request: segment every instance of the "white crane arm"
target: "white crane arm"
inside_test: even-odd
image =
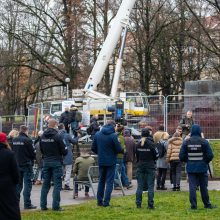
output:
[[[110,59],[117,44],[122,32],[123,27],[127,26],[129,21],[129,17],[132,9],[136,1],[137,0],[123,0],[117,13],[114,19],[114,21],[105,40],[101,50],[98,56],[94,66],[85,86],[84,89],[85,92],[88,93],[97,89],[97,86],[100,82],[103,76]]]

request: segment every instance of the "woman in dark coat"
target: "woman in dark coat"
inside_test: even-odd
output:
[[[20,220],[21,218],[20,214],[19,201],[17,197],[16,190],[16,184],[18,184],[19,179],[19,175],[18,168],[14,154],[10,149],[10,147],[7,141],[7,137],[5,133],[0,132],[0,219],[3,220]]]

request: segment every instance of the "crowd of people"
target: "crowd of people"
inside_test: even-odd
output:
[[[207,188],[208,182],[208,164],[213,158],[213,154],[210,146],[208,142],[203,136],[200,126],[194,123],[192,117],[192,112],[188,111],[186,115],[180,122],[173,135],[169,135],[164,129],[162,124],[154,134],[151,127],[147,126],[141,129],[141,138],[137,141],[133,138],[130,129],[112,120],[109,121],[100,128],[97,116],[93,117],[90,122],[90,133],[92,141],[92,145],[91,150],[98,155],[99,179],[97,194],[97,205],[105,207],[109,206],[113,189],[121,189],[117,183],[116,164],[118,164],[122,185],[128,189],[132,188],[133,170],[133,164],[136,164],[136,171],[135,176],[137,180],[136,199],[136,204],[137,208],[141,208],[143,191],[148,191],[148,209],[154,209],[155,178],[156,180],[156,190],[167,190],[165,183],[168,168],[170,172],[170,180],[173,186],[172,191],[181,191],[181,171],[184,163],[185,164],[189,182],[189,193],[191,208],[197,209],[196,190],[199,186],[203,203],[205,208],[216,208],[210,202]],[[43,132],[39,132],[34,144],[32,140],[28,135],[28,128],[24,125],[20,126],[20,130],[13,129],[8,135],[0,132],[0,172],[1,176],[0,187],[0,209],[4,211],[0,213],[0,219],[21,219],[19,207],[20,195],[23,189],[24,209],[34,209],[38,208],[31,201],[32,182],[33,174],[33,164],[35,160],[38,167],[38,175],[35,184],[42,184],[40,199],[40,207],[42,211],[48,210],[47,197],[52,184],[53,184],[53,195],[52,210],[57,211],[63,210],[60,206],[60,190],[71,190],[70,185],[71,172],[76,180],[88,180],[87,173],[89,167],[95,164],[95,160],[84,149],[74,162],[73,157],[73,144],[77,144],[80,134],[78,130],[79,123],[82,119],[73,105],[70,110],[67,107],[61,115],[59,123],[54,119],[50,119],[48,123],[48,128]],[[85,197],[89,197],[89,188],[85,187]],[[75,185],[75,194],[78,198],[78,185]],[[64,176],[64,186],[61,185]],[[164,149],[162,154],[161,148]]]
[[[155,180],[156,178],[157,190],[167,190],[165,183],[168,168],[170,168],[170,179],[173,191],[181,191],[181,173],[183,164],[186,164],[186,169],[189,181],[189,193],[191,209],[197,209],[196,190],[199,186],[204,207],[211,209],[217,207],[211,204],[208,194],[208,169],[209,163],[214,157],[210,146],[203,134],[199,125],[195,124],[192,117],[192,111],[188,111],[185,116],[180,122],[173,135],[169,135],[164,129],[162,125],[158,128],[158,131],[153,134],[151,126],[145,126],[141,131],[141,138],[136,145],[128,129],[124,129],[120,124],[116,124],[114,121],[110,121],[102,127],[101,131],[95,135],[92,145],[92,151],[98,155],[98,162],[100,174],[97,196],[97,205],[105,207],[110,205],[111,194],[114,186],[114,175],[117,163],[121,168],[121,180],[124,186],[128,186],[126,177],[129,176],[129,184],[131,184],[132,176],[132,165],[135,160],[136,166],[136,177],[137,181],[136,198],[136,204],[137,208],[141,208],[142,202],[142,195],[144,190],[148,192],[148,209],[154,209],[154,200]],[[124,172],[123,163],[128,170]],[[162,154],[161,147],[165,148]]]

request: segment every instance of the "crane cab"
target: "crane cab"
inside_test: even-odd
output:
[[[125,102],[125,113],[129,115],[138,116],[145,116],[149,114],[150,109],[147,96],[145,93],[141,92],[121,92],[120,95],[120,99]]]

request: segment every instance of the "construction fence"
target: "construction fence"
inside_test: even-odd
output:
[[[6,133],[9,133],[12,129],[16,128],[16,129],[20,127],[20,125],[26,125],[27,123],[27,117],[24,115],[7,115],[5,116],[0,116],[0,131],[2,131]]]
[[[148,110],[145,114],[134,115],[128,112],[124,112],[124,117],[128,127],[138,130],[146,126],[151,126],[154,133],[160,125],[164,125],[165,129],[169,134],[173,134],[181,119],[181,118],[185,116],[187,111],[190,110],[193,112],[193,121],[201,126],[204,134],[207,139],[220,139],[220,96],[210,95],[173,95],[168,97],[160,96],[148,96],[141,99],[138,97],[133,97],[132,102],[128,105],[132,105],[140,112],[142,107]],[[47,125],[48,120],[52,117],[56,117],[50,115],[51,103],[49,102],[48,102],[34,104],[29,106],[28,116],[21,115],[17,116],[0,116],[0,130],[8,133],[13,128],[18,128],[22,124],[28,125],[30,134],[35,136],[38,131],[43,130]],[[82,123],[85,127],[89,125],[90,118],[96,114],[99,114],[99,120],[101,124],[105,124],[107,120],[112,119],[116,113],[109,110],[114,103],[112,100],[105,99],[89,99],[87,107],[82,113],[83,117]],[[60,110],[60,106],[57,104],[56,108]]]
[[[172,134],[175,130],[180,120],[186,113],[190,109],[193,113],[193,119],[195,123],[200,125],[204,134],[207,139],[220,139],[220,96],[214,95],[184,95],[186,96],[180,95],[174,96],[167,96],[166,99],[166,122],[165,122],[168,133]]]

